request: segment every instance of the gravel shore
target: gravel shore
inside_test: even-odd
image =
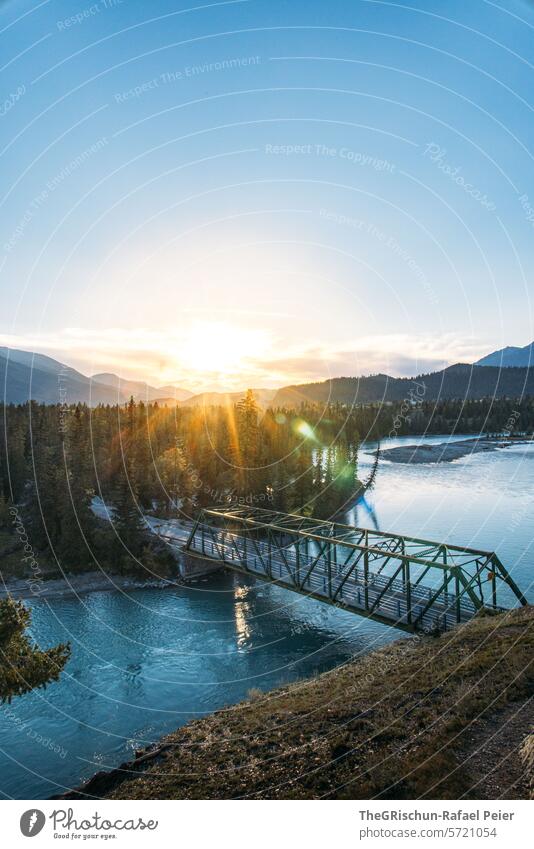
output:
[[[382,458],[396,463],[417,464],[451,462],[467,455],[507,448],[512,443],[499,440],[483,439],[478,437],[452,442],[446,442],[435,444],[406,445],[385,449],[381,453]]]
[[[178,582],[156,578],[143,580],[127,576],[106,573],[102,571],[94,571],[76,574],[66,573],[64,577],[40,581],[30,580],[11,580],[3,584],[0,588],[0,598],[5,597],[8,593],[13,597],[19,599],[61,598],[79,595],[97,591],[125,591],[133,589],[150,587],[163,588],[174,585]]]

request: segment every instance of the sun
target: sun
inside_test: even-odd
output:
[[[222,322],[198,322],[192,326],[186,336],[180,358],[184,366],[194,372],[214,374],[224,377],[245,375],[249,370],[253,360],[265,354],[269,347],[269,338],[267,333],[261,329],[249,328]]]

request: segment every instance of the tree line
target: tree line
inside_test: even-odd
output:
[[[357,489],[357,458],[359,435],[355,414],[337,406],[323,410],[311,407],[298,413],[284,409],[260,411],[250,390],[239,403],[225,407],[167,407],[130,400],[126,405],[89,407],[81,404],[69,406],[29,404],[0,408],[0,527],[11,525],[10,505],[16,505],[33,547],[69,569],[84,569],[97,561],[113,569],[128,571],[166,557],[147,533],[143,514],[194,516],[198,509],[209,504],[243,502],[284,511],[331,517]],[[91,509],[94,496],[100,496],[111,510],[112,522],[103,527]]]
[[[495,398],[443,400],[424,400],[423,390],[413,393],[403,402],[367,404],[355,410],[355,419],[362,440],[377,440],[392,436],[405,436],[427,434],[496,434],[507,432],[513,434],[534,433],[534,397],[527,397],[522,399],[510,398]]]

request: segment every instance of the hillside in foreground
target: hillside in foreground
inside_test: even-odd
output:
[[[534,608],[530,606],[496,616],[483,616],[440,637],[403,639],[328,673],[267,694],[251,693],[250,700],[191,723],[165,738],[156,749],[138,754],[137,760],[109,773],[100,773],[84,786],[85,796],[122,799],[335,798],[363,799],[468,798],[527,798],[532,787],[521,753],[532,750],[534,671]]]

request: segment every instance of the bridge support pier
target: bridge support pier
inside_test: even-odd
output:
[[[182,549],[179,564],[180,577],[185,581],[190,580],[224,570],[224,564],[216,562],[212,559],[204,557],[200,554]]]

